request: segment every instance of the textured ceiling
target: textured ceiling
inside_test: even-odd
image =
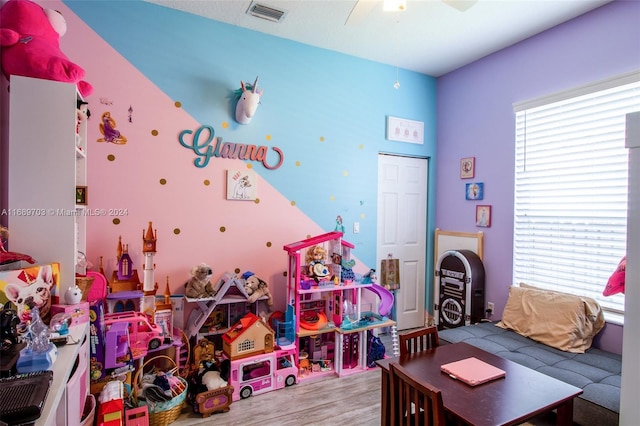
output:
[[[446,3],[465,3],[459,0],[408,0],[404,12],[383,12],[381,0],[297,0],[299,1],[259,0],[260,4],[287,11],[286,17],[278,23],[254,17],[246,13],[252,0],[146,0],[152,3],[180,10],[268,34],[335,51],[415,71],[437,77],[603,5],[612,0],[479,0],[464,12]]]

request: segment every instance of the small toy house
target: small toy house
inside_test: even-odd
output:
[[[274,348],[274,331],[259,317],[252,313],[247,313],[240,321],[233,326],[222,336],[223,346],[223,351],[230,360],[234,360],[260,354],[273,352]]]

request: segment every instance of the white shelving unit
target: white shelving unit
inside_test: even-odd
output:
[[[9,117],[8,206],[9,210],[10,250],[29,254],[40,264],[60,262],[60,274],[57,295],[62,298],[69,287],[74,285],[78,252],[85,252],[86,242],[86,225],[85,206],[76,205],[75,186],[86,186],[86,122],[79,127],[80,143],[76,147],[76,118],[77,100],[81,99],[74,84],[11,75]]]

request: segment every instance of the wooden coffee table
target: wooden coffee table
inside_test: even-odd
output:
[[[466,343],[455,343],[403,357],[389,358],[375,362],[382,368],[382,425],[390,424],[389,362],[397,362],[406,368],[410,374],[430,383],[442,391],[445,410],[466,424],[478,426],[517,425],[539,414],[557,409],[557,425],[572,425],[574,398],[582,393],[581,389],[480,349]],[[506,371],[506,377],[473,387],[454,379],[439,370],[442,364],[460,360],[473,356]]]

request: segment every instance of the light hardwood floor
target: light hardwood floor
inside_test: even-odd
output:
[[[213,414],[208,418],[204,418],[191,412],[182,414],[171,426],[214,425],[240,425],[244,426],[255,425],[309,426],[314,425],[380,425],[380,373],[377,369],[340,378],[330,378],[313,382],[304,382],[285,388],[233,402],[228,413]]]
[[[191,407],[187,407],[183,413],[171,426],[213,425],[218,426],[248,426],[252,425],[269,426],[305,426],[354,425],[373,426],[380,425],[381,373],[379,368],[340,378],[330,378],[313,382],[304,382],[290,387],[241,400],[232,402],[230,412],[214,414],[206,419],[190,411]],[[550,426],[555,424],[555,417],[551,415],[542,415],[522,426]]]

